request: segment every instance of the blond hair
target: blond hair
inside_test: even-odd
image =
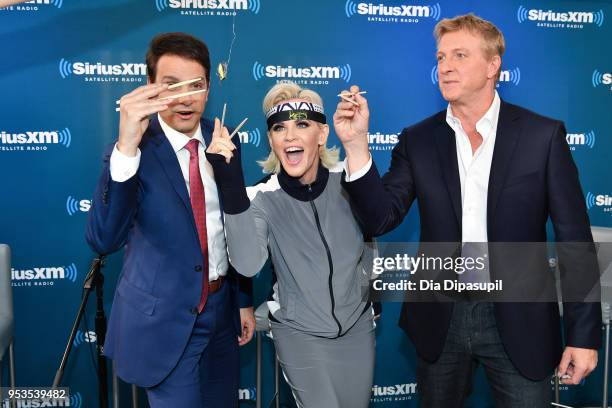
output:
[[[303,88],[292,82],[289,81],[275,84],[268,92],[264,98],[263,103],[263,109],[264,113],[274,106],[284,101],[294,99],[302,99],[323,106],[322,100],[319,94],[314,91]],[[324,145],[319,147],[319,157],[322,165],[329,169],[335,166],[339,159],[339,151],[336,147],[328,148]],[[272,173],[276,174],[280,172],[281,165],[279,160],[272,149],[267,158],[258,162],[265,173]],[[316,123],[320,126],[324,125]]]
[[[501,58],[505,50],[505,41],[502,32],[492,23],[477,16],[472,13],[458,16],[451,19],[443,19],[436,24],[433,35],[436,41],[436,45],[438,46],[442,36],[450,32],[455,32],[464,30],[481,37],[484,44],[483,51],[487,59],[490,59],[497,55]],[[496,82],[498,81],[501,73],[501,64],[496,76]]]

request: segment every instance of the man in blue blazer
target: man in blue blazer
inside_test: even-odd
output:
[[[441,93],[449,103],[448,108],[403,131],[393,152],[389,170],[381,179],[368,151],[367,136],[369,112],[366,100],[352,87],[353,99],[359,106],[341,101],[334,117],[335,129],[347,153],[345,187],[365,228],[375,235],[383,234],[399,225],[415,199],[419,206],[421,242],[546,242],[546,221],[551,218],[557,242],[592,242],[589,222],[576,168],[565,140],[566,133],[562,122],[544,117],[501,100],[495,90],[505,46],[502,33],[492,24],[472,14],[439,21],[434,33],[437,43],[438,76]],[[565,384],[577,384],[595,368],[601,340],[601,310],[598,302],[564,302],[565,348],[562,352],[560,316],[557,302],[493,303],[467,299],[453,303],[404,303],[399,323],[415,344],[418,356],[417,379],[422,407],[461,407],[470,392],[475,369],[480,363],[484,367],[496,406],[518,408],[549,406],[551,398],[551,377],[556,365]],[[572,278],[592,282],[595,288],[599,277],[596,268],[585,271],[567,270],[564,275],[565,286]],[[539,273],[549,273],[544,257],[544,267]]]
[[[222,208],[212,170],[204,154],[214,132],[228,132],[216,119],[214,123],[201,117],[206,105],[210,83],[210,59],[206,45],[194,37],[181,33],[166,33],[152,39],[147,55],[148,85],[140,87],[121,98],[119,138],[104,155],[104,167],[94,196],[87,229],[87,241],[96,252],[106,255],[125,247],[125,257],[112,308],[104,351],[114,362],[116,371],[123,380],[146,388],[151,407],[238,407],[239,347],[251,339],[255,325],[248,279],[240,278],[228,262],[223,227]],[[239,154],[239,144],[236,137],[236,150]]]

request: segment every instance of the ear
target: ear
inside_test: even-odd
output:
[[[489,64],[487,76],[490,79],[494,79],[496,76],[501,67],[501,57],[498,55],[496,55],[491,58]]]
[[[326,123],[325,125],[320,125],[320,130],[318,144],[319,146],[323,146],[325,145],[329,135],[329,127]]]

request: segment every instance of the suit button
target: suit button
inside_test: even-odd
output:
[[[191,313],[195,315],[199,314],[198,313],[198,308],[196,307],[192,307],[190,310]]]
[[[196,265],[194,269],[195,269],[196,272],[201,272],[202,270],[202,265]]]

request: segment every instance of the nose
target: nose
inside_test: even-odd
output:
[[[439,61],[438,62],[438,75],[445,74],[446,74],[453,71],[454,67],[453,63],[448,59],[443,59]]]
[[[285,136],[285,140],[287,141],[291,141],[295,140],[297,136],[295,131],[295,127],[292,125],[288,125],[286,128]]]
[[[179,104],[186,105],[188,106],[192,104],[194,100],[194,96],[196,95],[185,95],[187,96],[182,96],[178,98],[175,99],[176,103]],[[179,90],[180,93],[186,92],[188,91],[183,90]]]

